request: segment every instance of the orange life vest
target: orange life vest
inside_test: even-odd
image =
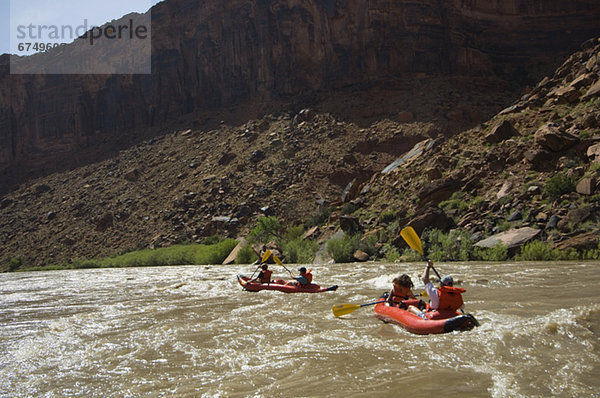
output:
[[[297,277],[295,283],[299,286],[307,286],[311,284],[312,280],[312,275],[311,273],[312,269],[307,270],[303,276],[301,273],[300,277]],[[300,282],[299,278],[302,277],[306,278],[307,282],[305,284]]]
[[[269,283],[271,282],[271,278],[272,272],[271,270],[262,270],[260,276],[259,281],[262,283]]]
[[[408,295],[397,294],[395,291],[395,288],[392,288],[391,293],[390,292],[391,299],[394,304],[400,304],[402,301],[410,299]]]
[[[441,286],[438,289],[439,302],[439,306],[438,310],[443,311],[456,311],[463,305],[462,292],[463,294],[466,290],[462,288],[446,286]]]
[[[307,284],[311,284],[313,277],[311,271],[313,270],[311,269],[309,270],[308,270],[304,276],[306,277],[308,282]]]

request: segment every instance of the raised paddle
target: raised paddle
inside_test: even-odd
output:
[[[423,256],[425,260],[429,262],[429,258],[427,256],[424,252],[420,238],[412,226],[408,226],[401,231],[400,234],[409,246],[413,249],[418,252]],[[431,267],[440,281],[442,278],[432,264]]]
[[[385,302],[385,300],[380,300],[375,302],[358,305],[359,304],[343,304],[335,305],[332,307],[332,311],[334,315],[334,316],[338,317],[349,314],[362,307],[376,304]]]

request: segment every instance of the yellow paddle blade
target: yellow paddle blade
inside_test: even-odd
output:
[[[273,258],[275,262],[279,265],[283,266],[283,263],[282,262],[277,256],[273,255]]]
[[[415,230],[410,226],[403,229],[400,233],[403,238],[410,247],[424,256],[424,250],[423,252],[421,241]]]
[[[268,248],[263,255],[261,261],[261,263],[263,263],[267,261],[271,255],[271,252]]]
[[[423,290],[419,295],[419,296],[424,297],[429,297],[427,293],[427,291]]]
[[[350,313],[361,307],[361,305],[353,304],[338,304],[340,305],[335,305],[332,307],[332,311],[334,315],[334,316],[339,317]]]

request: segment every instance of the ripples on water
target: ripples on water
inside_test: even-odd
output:
[[[437,263],[436,268],[463,280],[467,310],[477,316],[482,325],[473,331],[429,336],[412,335],[398,327],[382,323],[373,316],[373,307],[364,307],[343,318],[334,318],[331,305],[343,303],[369,303],[390,287],[393,277],[404,272],[411,274],[418,293],[422,286],[418,276],[424,264],[364,264],[314,266],[315,282],[323,285],[340,284],[338,291],[318,294],[288,294],[266,291],[255,293],[242,291],[235,279],[236,273],[252,273],[254,266],[214,266],[87,270],[0,275],[0,396],[62,397],[67,396],[104,397],[172,396],[235,397],[387,397],[391,396],[430,397],[436,395],[490,397],[600,396],[600,350],[599,263],[515,264]]]

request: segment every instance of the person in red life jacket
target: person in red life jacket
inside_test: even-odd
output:
[[[266,264],[261,265],[261,270],[256,278],[252,280],[261,283],[270,283],[271,281],[272,271],[268,269],[268,265]]]
[[[393,286],[388,296],[387,300],[389,304],[395,306],[399,306],[402,301],[410,299],[416,299],[411,289],[414,287],[413,283],[410,277],[407,274],[403,274],[393,280]]]
[[[297,270],[300,272],[300,276],[296,277],[295,276],[295,281],[291,281],[286,284],[290,285],[294,285],[302,287],[303,286],[307,286],[311,284],[312,280],[312,275],[311,270],[306,271],[308,270],[304,267],[302,267]]]
[[[465,289],[453,287],[453,278],[450,276],[445,276],[441,279],[439,288],[435,288],[429,279],[429,273],[433,263],[429,260],[424,273],[422,280],[425,285],[425,289],[430,299],[429,307],[431,311],[451,311],[455,312],[464,309],[464,303],[462,297],[462,293],[464,293]],[[410,311],[424,318],[425,314],[420,311],[410,308]]]

